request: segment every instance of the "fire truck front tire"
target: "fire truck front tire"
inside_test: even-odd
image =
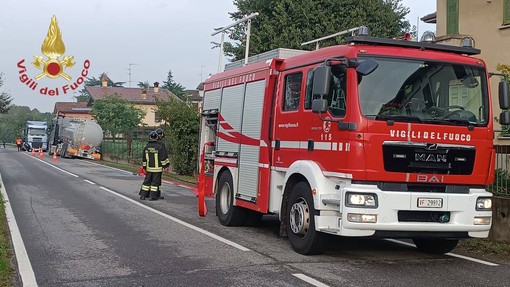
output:
[[[414,243],[420,251],[433,254],[442,254],[450,252],[455,248],[459,241],[459,239],[413,239]]]
[[[224,171],[221,175],[218,182],[218,189],[216,195],[216,212],[218,217],[221,224],[225,226],[241,226],[245,222],[246,214],[246,209],[233,205],[234,199],[233,182],[231,173],[228,171]]]
[[[314,208],[313,199],[311,193],[311,189],[307,183],[303,182],[299,182],[292,188],[287,205],[286,215],[285,217],[287,229],[287,235],[293,249],[298,253],[305,255],[321,254],[325,240],[325,234],[316,231],[315,226],[314,216],[319,214]]]

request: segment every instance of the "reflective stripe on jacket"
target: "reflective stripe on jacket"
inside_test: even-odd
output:
[[[161,146],[158,142],[154,141],[149,141],[145,147],[143,153],[142,163],[147,172],[162,172],[164,167],[165,169],[170,163],[166,149]]]

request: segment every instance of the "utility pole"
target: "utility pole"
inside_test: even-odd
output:
[[[138,64],[133,63],[129,63],[129,69],[128,67],[129,80],[128,85],[129,83],[129,87],[131,87],[132,80],[131,79],[132,71],[131,73],[132,67],[133,66]]]
[[[201,74],[200,72],[201,79],[200,83],[204,82],[203,81],[203,68],[207,66],[201,65]]]

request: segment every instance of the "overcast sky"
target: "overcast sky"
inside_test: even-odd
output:
[[[73,96],[79,94],[69,90],[63,95],[63,86],[72,84],[78,79],[86,61],[90,61],[90,67],[86,69],[89,76],[97,77],[103,72],[107,72],[111,79],[118,82],[126,82],[125,87],[129,87],[129,68],[131,68],[131,87],[136,87],[138,82],[163,82],[166,78],[168,71],[171,70],[175,81],[192,90],[211,73],[215,73],[218,67],[219,49],[211,49],[211,41],[220,42],[220,35],[211,36],[214,28],[226,26],[232,23],[228,13],[237,10],[230,0],[130,0],[114,1],[86,0],[2,0],[0,6],[0,72],[4,73],[5,84],[0,89],[9,93],[13,99],[13,104],[35,108],[42,112],[52,112],[55,102],[74,101]],[[54,14],[57,18],[66,52],[61,56],[74,56],[75,66],[64,71],[72,78],[71,83],[61,77],[56,79],[40,78],[34,90],[19,80],[21,70],[17,65],[21,60],[26,69],[23,73],[32,80],[42,72],[32,65],[33,57],[37,55],[47,59],[41,52],[41,46],[47,34],[51,19]],[[412,10],[407,18],[412,25],[417,25],[417,19],[435,11],[436,7],[436,0],[404,0],[403,4]],[[59,88],[59,96],[41,95],[40,89],[45,87],[52,89]],[[434,26],[419,22],[419,34],[427,30],[435,30]],[[223,65],[228,60],[223,59]]]

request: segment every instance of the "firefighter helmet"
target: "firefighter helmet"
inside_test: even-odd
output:
[[[155,131],[151,131],[149,134],[149,139],[152,140],[158,140],[158,138],[159,138],[157,133]]]
[[[158,136],[158,137],[160,140],[164,138],[164,131],[160,128],[156,129],[155,131]]]

